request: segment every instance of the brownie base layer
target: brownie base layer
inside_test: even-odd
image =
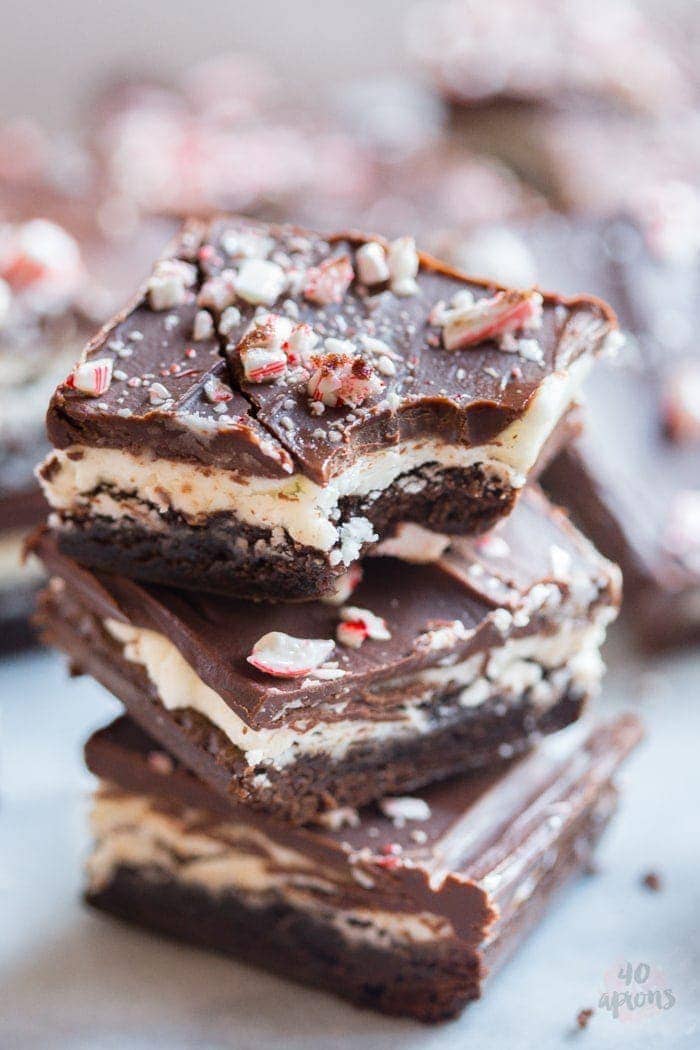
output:
[[[41,600],[39,617],[44,640],[67,653],[74,673],[89,673],[121,701],[138,724],[219,793],[297,824],[310,822],[329,809],[341,806],[359,807],[387,795],[398,795],[452,775],[498,766],[529,749],[541,735],[554,732],[579,719],[586,699],[578,693],[568,693],[544,711],[527,697],[517,703],[496,697],[475,708],[461,708],[455,697],[434,700],[435,728],[402,740],[376,742],[354,747],[340,762],[323,752],[312,754],[280,768],[249,764],[245,757],[211,721],[191,709],[166,710],[141,666],[124,660],[119,645],[107,635],[101,624],[69,599],[65,592],[59,596],[46,591]]]
[[[387,951],[367,945],[350,946],[335,929],[281,901],[265,907],[249,907],[230,892],[214,896],[196,886],[184,885],[153,868],[145,872],[122,865],[105,888],[85,895],[87,903],[110,914],[189,944],[230,955],[301,983],[331,991],[353,1002],[389,1014],[412,1017],[430,1023],[452,1018],[469,1000],[480,996],[480,967],[478,958],[459,944],[437,947],[414,946]]]
[[[57,529],[60,551],[87,567],[152,582],[257,600],[311,600],[332,592],[337,578],[346,571],[347,564],[332,564],[331,554],[296,542],[281,528],[262,528],[245,524],[228,512],[212,514],[203,525],[190,524],[177,512],[160,513],[155,506],[143,504],[144,512],[157,515],[158,527],[153,528],[128,516],[116,520],[103,516],[63,515]],[[491,475],[478,464],[468,469],[440,469],[430,464],[404,475],[376,497],[348,497],[340,501],[338,527],[358,516],[368,519],[380,541],[391,535],[399,522],[412,521],[438,532],[456,535],[481,534],[512,510],[517,491]],[[363,543],[358,556],[365,554],[374,543]],[[119,501],[120,493],[102,489]],[[133,499],[126,494],[120,494],[125,501]]]

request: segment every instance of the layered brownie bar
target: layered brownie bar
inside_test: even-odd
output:
[[[505,525],[482,539],[448,541],[408,525],[391,542],[390,550],[408,559],[439,558],[431,564],[413,564],[390,557],[368,558],[362,572],[345,579],[333,603],[259,604],[174,591],[108,574],[92,574],[61,554],[48,532],[37,538],[35,548],[54,580],[42,601],[40,617],[46,639],[70,655],[72,669],[92,674],[124,703],[133,718],[217,791],[302,824],[327,808],[356,805],[463,771],[496,764],[527,748],[539,736],[576,720],[588,695],[596,690],[603,669],[598,650],[619,599],[619,574],[537,492],[528,490]]]
[[[226,953],[295,980],[324,988],[366,1007],[427,1022],[446,1020],[482,994],[484,979],[500,966],[543,914],[553,896],[567,879],[590,863],[592,850],[616,807],[615,771],[641,737],[639,723],[630,715],[609,723],[572,727],[542,742],[535,752],[497,773],[453,780],[408,797],[386,798],[376,809],[345,812],[342,819],[318,828],[298,829],[225,802],[127,719],[121,719],[92,737],[85,748],[88,766],[100,779],[92,814],[94,849],[88,863],[87,902],[118,917],[198,946]]]
[[[415,250],[411,237],[389,243],[352,234],[326,239],[289,227],[274,227],[221,218],[210,225],[188,223],[171,256],[158,262],[144,292],[93,340],[72,376],[56,391],[48,413],[48,430],[55,449],[40,471],[61,550],[87,566],[181,587],[256,598],[307,599],[329,593],[342,573],[403,520],[448,533],[475,534],[486,530],[507,513],[597,354],[618,337],[614,316],[601,301],[585,297],[569,299],[472,281]]]

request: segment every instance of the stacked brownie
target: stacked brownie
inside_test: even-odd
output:
[[[182,939],[230,953],[382,1010],[435,1022],[458,1012],[539,916],[553,891],[585,861],[615,806],[614,771],[640,736],[633,718],[606,723],[578,719],[603,670],[599,649],[619,603],[619,572],[542,496],[533,479],[578,427],[572,401],[595,359],[617,341],[615,318],[602,301],[476,282],[417,252],[409,236],[390,242],[349,232],[327,239],[301,229],[222,218],[188,223],[133,301],[95,337],[49,407],[48,432],[54,448],[38,472],[52,510],[48,526],[31,544],[51,575],[38,612],[45,636],[121,700],[128,714],[91,738],[85,754],[98,778],[87,899],[97,907]]]

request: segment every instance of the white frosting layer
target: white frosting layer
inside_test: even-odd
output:
[[[168,711],[190,707],[214,723],[236,747],[244,751],[250,764],[281,768],[303,756],[324,752],[332,762],[341,760],[351,747],[369,740],[376,742],[415,736],[435,729],[434,719],[422,704],[446,686],[461,687],[459,702],[463,707],[478,706],[493,696],[517,701],[528,687],[535,687],[534,699],[544,708],[555,703],[567,685],[594,692],[604,669],[598,650],[604,636],[603,622],[575,626],[565,622],[553,635],[536,635],[508,641],[490,652],[486,668],[481,655],[450,666],[427,669],[405,679],[385,682],[383,689],[392,690],[407,686],[407,698],[400,711],[392,710],[392,718],[385,721],[352,719],[329,722],[313,722],[305,732],[299,728],[299,720],[295,720],[295,728],[252,729],[196,673],[173,644],[161,634],[107,618],[105,628],[122,645],[125,659],[143,666]],[[543,669],[561,669],[544,679]]]
[[[240,475],[233,471],[170,460],[150,458],[118,449],[102,449],[80,446],[54,452],[48,459],[47,479],[39,477],[47,498],[54,509],[69,513],[89,506],[92,513],[114,518],[133,514],[136,500],[143,505],[138,517],[153,519],[153,527],[158,527],[158,515],[173,509],[194,524],[203,524],[209,515],[219,512],[233,513],[242,523],[266,529],[283,528],[294,541],[327,552],[340,545],[343,560],[347,563],[355,558],[353,536],[335,523],[339,501],[348,496],[369,497],[386,489],[401,476],[431,463],[442,469],[483,464],[486,471],[513,487],[521,487],[549,434],[571,402],[591,363],[586,357],[575,362],[568,371],[546,376],[524,415],[499,435],[497,441],[473,448],[427,440],[404,442],[396,446],[359,457],[350,468],[336,475],[323,487],[299,473],[281,480]],[[95,498],[89,494],[102,485],[133,497],[124,503],[109,496]],[[357,533],[365,519],[360,518],[352,532]],[[406,484],[420,484],[419,479],[409,479]]]
[[[145,870],[152,879],[154,868],[180,882],[201,887],[214,896],[232,892],[252,908],[264,906],[272,894],[313,915],[315,921],[330,922],[347,940],[367,942],[380,946],[389,943],[423,943],[453,936],[452,926],[443,917],[424,912],[416,913],[389,912],[367,908],[340,909],[332,904],[339,887],[337,875],[296,851],[279,845],[257,829],[243,825],[227,824],[216,825],[216,836],[190,828],[178,817],[158,812],[146,796],[97,793],[92,814],[92,828],[96,842],[87,866],[90,888],[94,893],[108,885],[116,870],[123,865]]]

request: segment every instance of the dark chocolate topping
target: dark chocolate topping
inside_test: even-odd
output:
[[[598,352],[615,322],[609,307],[594,298],[545,296],[542,326],[526,334],[535,347],[535,355],[504,351],[493,339],[462,350],[445,350],[440,344],[440,329],[428,320],[436,304],[468,289],[478,298],[493,296],[500,286],[472,280],[421,254],[416,294],[396,296],[386,282],[369,287],[359,284],[356,249],[373,239],[352,233],[324,239],[305,231],[221,218],[208,225],[188,223],[171,254],[197,268],[182,304],[154,312],[144,291],[88,346],[88,358],[112,358],[116,374],[108,391],[97,400],[63,386],[55,393],[48,415],[49,436],[58,448],[75,443],[142,450],[173,459],[181,458],[265,476],[278,476],[298,470],[319,483],[325,483],[357,454],[391,446],[404,439],[431,438],[470,446],[492,440],[522,414],[548,374],[566,369],[577,357]],[[274,383],[254,383],[244,379],[237,346],[257,311],[240,293],[234,298],[238,317],[229,318],[225,334],[194,342],[195,297],[208,279],[247,265],[251,240],[282,282],[279,293],[265,309],[288,321],[311,324],[323,351],[323,339],[349,340],[375,373],[375,388],[362,405],[322,406],[320,414],[310,410],[307,368],[290,366]],[[319,265],[346,257],[356,276],[333,302],[314,302],[303,294]],[[230,386],[234,398],[221,404],[206,404],[202,392],[214,372]],[[166,389],[162,402],[154,406],[151,388],[155,382]],[[385,352],[367,339],[387,344],[390,364],[377,362]],[[221,356],[229,362],[228,375],[220,373]],[[221,312],[212,308],[216,326]]]
[[[524,608],[528,594],[537,583],[552,583],[566,596],[572,580],[586,581],[575,615],[586,620],[598,602],[617,603],[617,574],[536,490],[527,490],[513,515],[494,533],[473,541],[457,541],[445,559],[431,565],[412,565],[389,558],[369,558],[363,565],[364,578],[346,602],[383,617],[392,636],[387,640],[368,640],[357,650],[337,644],[331,657],[346,674],[335,680],[274,678],[253,668],[246,660],[256,642],[269,632],[280,631],[298,638],[334,639],[339,619],[338,607],[319,601],[295,605],[260,603],[254,606],[242,600],[172,590],[102,573],[92,574],[59,553],[49,533],[39,534],[32,546],[52,574],[64,576],[96,613],[161,633],[173,643],[204,682],[216,691],[248,723],[268,723],[283,704],[295,701],[309,707],[333,697],[440,663],[449,652],[461,658],[503,643],[503,635],[488,615],[500,607],[515,612]],[[541,609],[523,617],[520,626],[506,627],[506,633],[527,634],[553,629],[557,616]],[[463,625],[442,646],[431,646],[429,631],[452,625],[457,620]],[[556,565],[555,548],[564,556],[565,565]]]

